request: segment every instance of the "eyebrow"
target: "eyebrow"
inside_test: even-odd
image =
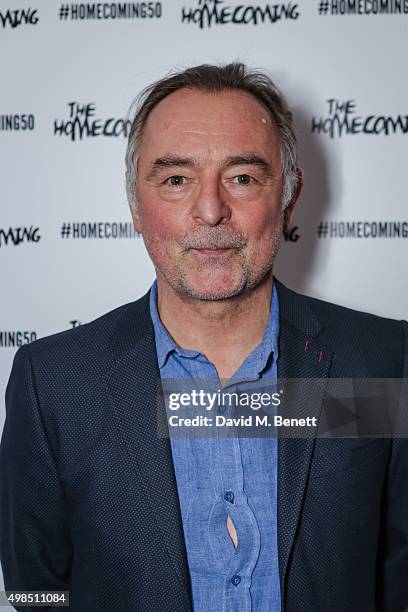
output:
[[[152,162],[152,167],[146,178],[150,180],[156,176],[161,169],[177,167],[180,168],[191,168],[196,167],[199,165],[196,159],[191,157],[183,157],[171,154],[168,154],[164,156],[156,159]],[[229,156],[221,162],[221,166],[228,168],[240,165],[244,165],[255,166],[262,170],[265,175],[273,177],[274,173],[270,165],[265,159],[255,154],[249,153],[248,154]]]
[[[255,154],[247,154],[227,157],[223,164],[227,167],[231,167],[239,165],[246,165],[253,166],[257,167],[263,171],[266,175],[273,176],[271,165],[263,158]]]
[[[162,157],[155,159],[153,163],[152,162],[152,167],[146,178],[150,180],[156,176],[158,172],[162,169],[173,167],[188,167],[190,168],[198,165],[194,158],[186,157],[181,157],[173,154],[169,154]]]

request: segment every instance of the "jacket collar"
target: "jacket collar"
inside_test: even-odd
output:
[[[108,344],[108,349],[114,360],[123,356],[129,351],[134,351],[142,340],[150,336],[154,339],[154,330],[149,307],[151,288],[141,298],[128,304],[112,335]],[[287,287],[274,276],[274,281],[278,294],[279,301],[280,319],[282,326],[289,326],[292,331],[313,337],[318,335],[322,327],[313,310],[306,301],[305,296],[298,294]]]

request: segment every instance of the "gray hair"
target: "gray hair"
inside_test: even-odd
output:
[[[125,160],[126,166],[126,190],[129,204],[137,209],[136,190],[138,153],[144,128],[148,117],[153,109],[165,98],[172,93],[183,88],[194,89],[210,93],[216,93],[228,90],[241,90],[251,94],[267,108],[278,130],[281,156],[281,169],[284,179],[282,202],[283,210],[290,203],[295,193],[298,181],[297,152],[297,145],[291,113],[284,97],[270,78],[264,72],[257,70],[249,70],[245,64],[236,62],[224,65],[212,65],[206,64],[195,66],[179,72],[175,72],[155,82],[144,89],[135,101],[131,108],[136,104],[136,109],[130,130]]]

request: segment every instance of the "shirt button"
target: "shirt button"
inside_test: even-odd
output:
[[[238,586],[239,585],[241,581],[241,577],[239,575],[235,575],[231,580],[231,582],[234,586]]]
[[[232,503],[234,502],[234,495],[233,491],[229,491],[231,490],[224,492],[224,497],[225,501]]]

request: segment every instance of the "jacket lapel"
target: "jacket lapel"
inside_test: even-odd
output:
[[[117,422],[127,448],[132,467],[137,476],[147,504],[151,504],[151,515],[162,537],[165,558],[171,576],[176,575],[186,603],[185,611],[191,609],[190,582],[178,496],[169,438],[158,436],[158,417],[166,418],[160,388],[160,374],[157,363],[153,325],[150,318],[149,301],[149,292],[143,298],[131,304],[118,324],[110,343],[111,360],[105,375],[105,381],[113,406]],[[157,557],[161,556],[157,550]]]
[[[329,373],[332,355],[318,340],[322,327],[305,298],[296,294],[274,278],[277,287],[280,310],[280,325],[278,371],[278,389],[284,389],[280,414],[285,417],[285,405],[292,416],[303,418],[310,416],[319,418],[325,386],[325,380]],[[284,433],[281,429],[278,433],[278,549],[281,585],[282,609],[285,609],[285,590],[287,570],[299,520],[315,441],[315,437],[296,438],[292,437],[284,437]],[[312,386],[305,384],[305,379],[318,379],[318,384]],[[296,385],[284,379],[303,379]]]

